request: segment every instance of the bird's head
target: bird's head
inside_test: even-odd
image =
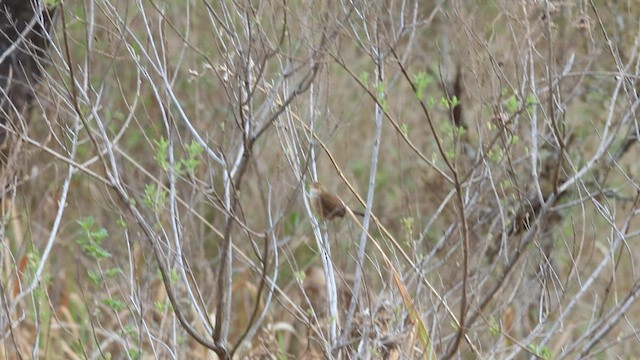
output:
[[[321,193],[326,192],[326,190],[323,185],[318,182],[313,182],[315,183],[310,184],[309,192],[311,197],[319,196]]]

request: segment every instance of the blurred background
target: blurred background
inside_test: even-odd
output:
[[[1,296],[2,357],[7,358],[123,359],[212,358],[256,359],[317,358],[429,359],[628,358],[640,350],[637,295],[640,289],[634,244],[638,235],[638,104],[640,10],[635,1],[281,1],[128,1],[90,0],[4,1],[0,2],[2,111]],[[309,184],[318,180],[350,208],[366,214],[329,221],[317,218],[309,201]]]

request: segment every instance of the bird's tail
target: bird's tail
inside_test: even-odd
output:
[[[353,214],[354,214],[358,216],[363,217],[365,216],[364,212],[356,211],[357,210],[352,210]]]

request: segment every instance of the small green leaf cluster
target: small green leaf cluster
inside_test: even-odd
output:
[[[539,358],[546,360],[552,358],[551,350],[547,347],[545,346],[534,345],[536,344],[530,344],[528,347],[529,350]]]
[[[519,97],[515,94],[511,94],[505,101],[505,105],[507,110],[510,114],[514,114],[522,109],[523,105],[522,100],[521,102]],[[534,94],[530,94],[526,99],[524,103],[524,107],[527,112],[532,112],[535,105],[539,104],[536,97]]]
[[[165,208],[167,199],[167,192],[156,184],[154,183],[145,185],[143,201],[144,205],[156,213],[161,212]]]
[[[196,172],[199,162],[198,158],[204,151],[204,147],[198,142],[194,140],[190,143],[185,145],[186,158],[178,159],[173,169],[177,175],[182,176],[186,173],[192,175]],[[163,137],[158,140],[154,140],[156,150],[154,158],[162,170],[168,171],[170,167],[170,164],[168,159],[169,141]]]
[[[108,235],[107,229],[101,228],[96,228],[94,218],[90,216],[77,221],[81,228],[82,232],[80,236],[76,240],[76,242],[86,254],[98,260],[110,257],[111,255],[108,251],[101,246],[102,242]]]

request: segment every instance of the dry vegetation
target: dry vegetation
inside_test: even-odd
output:
[[[30,117],[9,129],[13,151],[2,171],[0,320],[3,358],[92,359],[285,358],[402,359],[629,358],[640,352],[637,270],[640,197],[637,158],[640,57],[640,8],[634,0],[498,1],[357,1],[67,0],[58,8],[46,67]],[[308,197],[309,183],[318,180],[365,216],[323,221],[314,216]]]

